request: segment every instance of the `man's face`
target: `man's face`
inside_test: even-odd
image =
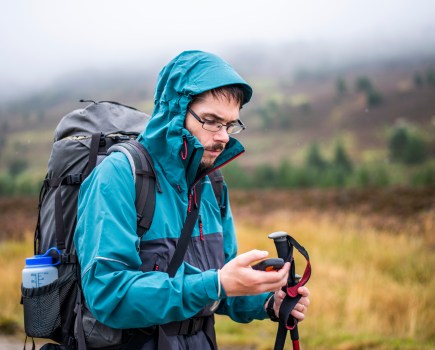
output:
[[[212,168],[216,159],[224,149],[229,140],[229,136],[225,126],[216,132],[205,130],[200,122],[194,118],[188,110],[186,116],[185,123],[186,129],[190,131],[193,136],[196,136],[204,148],[204,153],[201,162],[201,169],[207,169]],[[228,100],[225,96],[214,97],[211,93],[206,93],[203,98],[191,104],[190,109],[203,121],[214,121],[226,124],[237,121],[239,117],[240,105],[233,99]]]

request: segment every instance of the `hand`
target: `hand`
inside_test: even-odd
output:
[[[291,313],[291,315],[297,319],[300,322],[304,320],[310,302],[309,298],[310,292],[307,287],[298,287],[298,293],[302,295],[301,299],[299,301],[295,306]],[[280,289],[280,290],[275,291],[274,298],[274,303],[273,307],[276,317],[279,317],[279,310],[284,299],[286,295],[286,293]]]
[[[309,297],[310,293],[309,289],[307,287],[303,286],[298,288],[298,293],[302,295],[301,299],[298,302],[295,306],[291,313],[292,316],[296,318],[299,322],[303,321],[305,318],[308,307],[310,303]]]
[[[227,296],[231,296],[254,295],[278,290],[287,284],[289,268],[290,268],[290,264],[286,263],[281,270],[271,272],[259,271],[252,269],[251,264],[268,256],[268,252],[256,250],[253,250],[238,256],[226,264],[219,272],[220,280]]]

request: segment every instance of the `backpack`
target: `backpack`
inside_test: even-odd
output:
[[[125,332],[107,327],[96,320],[86,306],[81,289],[80,269],[73,241],[77,215],[77,202],[80,185],[96,166],[110,153],[114,151],[123,152],[129,161],[135,182],[136,198],[135,203],[137,214],[137,233],[140,238],[151,226],[155,204],[155,190],[159,188],[152,161],[147,151],[136,139],[145,128],[150,117],[137,109],[116,102],[106,101],[97,102],[80,100],[80,102],[92,102],[87,107],[75,110],[64,116],[57,126],[54,133],[54,142],[48,164],[48,171],[40,191],[37,220],[34,239],[34,255],[41,255],[48,252],[56,263],[59,278],[54,282],[41,288],[21,288],[24,313],[24,327],[26,336],[50,339],[62,345],[61,349],[113,348],[113,344],[121,344],[124,340]],[[225,208],[223,204],[223,176],[217,171],[209,175],[222,215]],[[53,348],[52,343],[43,348]]]

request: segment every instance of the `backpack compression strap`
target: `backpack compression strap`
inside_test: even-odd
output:
[[[41,191],[39,201],[39,209],[40,209],[43,197],[46,192],[48,187],[54,188],[55,190],[54,214],[56,238],[56,245],[58,249],[63,250],[71,247],[67,247],[65,227],[64,219],[63,215],[64,211],[62,195],[62,186],[65,185],[79,186],[95,167],[97,163],[98,154],[104,140],[104,135],[100,133],[96,133],[91,135],[91,140],[87,167],[84,173],[68,174],[62,177],[49,179],[47,175],[46,180],[45,178]],[[35,232],[35,237],[39,238],[40,222],[40,218],[38,213],[38,221]],[[38,249],[35,244],[35,255]],[[72,262],[76,262],[75,258]],[[75,223],[74,226],[72,231],[74,231]]]
[[[136,140],[128,140],[128,141],[116,144],[110,147],[107,154],[109,154],[114,151],[122,152],[127,158],[130,164],[134,180],[136,191],[135,205],[137,214],[137,234],[140,237],[150,228],[155,210],[155,193],[156,185],[159,192],[161,192],[160,186],[158,182],[152,161],[145,147]]]
[[[219,206],[222,218],[225,214],[225,201],[223,197],[224,178],[220,170],[221,169],[216,169],[216,170],[208,174],[210,180],[213,188],[213,190]]]

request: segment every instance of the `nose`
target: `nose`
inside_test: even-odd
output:
[[[228,143],[229,139],[229,135],[225,127],[222,127],[220,130],[214,133],[214,140],[215,142],[219,142],[224,144]]]

